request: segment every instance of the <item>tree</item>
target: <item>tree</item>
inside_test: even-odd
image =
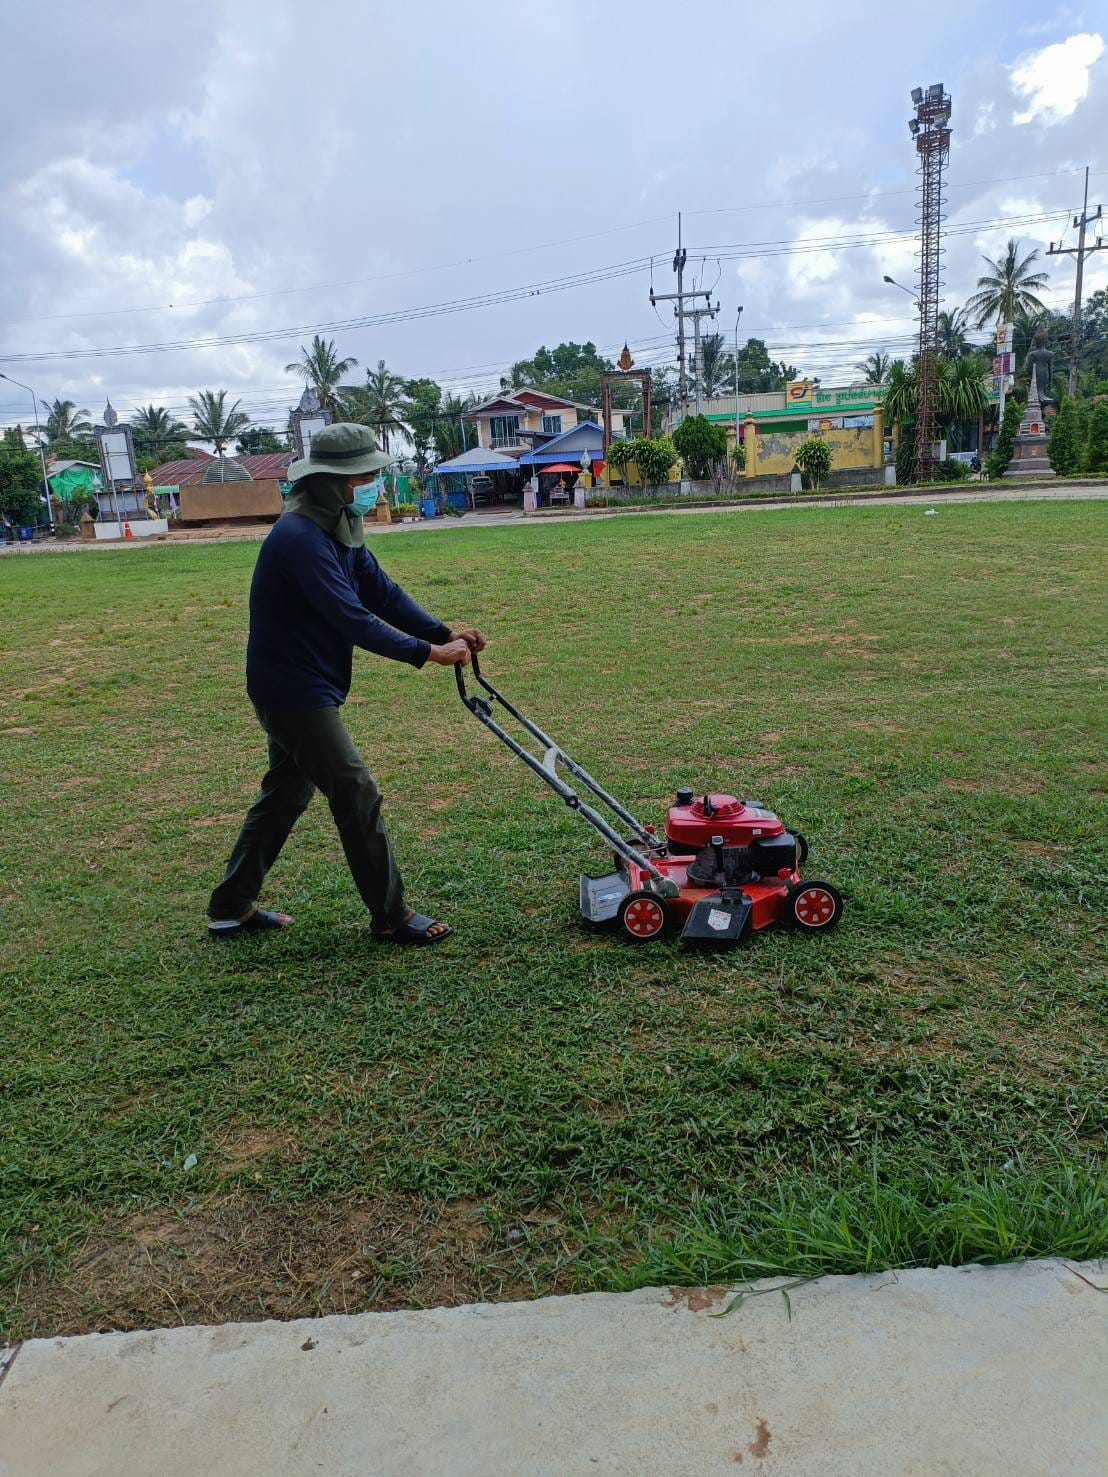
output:
[[[599,354],[593,342],[578,343],[573,340],[558,344],[552,351],[541,345],[533,357],[513,364],[508,377],[502,383],[502,388],[540,387],[552,394],[584,404],[595,405],[599,397],[600,374],[613,367],[611,362]],[[614,390],[613,401],[619,399]]]
[[[1036,248],[1019,259],[1019,240],[1010,237],[1005,256],[994,260],[983,257],[990,270],[977,280],[978,292],[968,300],[965,311],[979,329],[991,320],[998,322],[1013,321],[1018,310],[1042,312],[1045,306],[1036,294],[1046,286],[1048,279],[1045,273],[1030,270],[1041,254]]]
[[[167,408],[151,404],[140,409],[130,420],[134,439],[136,446],[142,438],[179,438],[187,435],[188,429],[184,422],[172,416]]]
[[[723,335],[719,333],[712,333],[704,336],[701,342],[700,364],[694,367],[694,377],[698,379],[701,396],[705,399],[713,399],[734,389],[734,355],[726,351]]]
[[[797,369],[793,366],[771,360],[764,341],[758,338],[752,338],[747,340],[739,350],[738,359],[740,393],[757,393],[784,389],[787,383],[797,377]]]
[[[57,441],[76,441],[92,436],[93,428],[88,418],[89,412],[84,409],[77,409],[74,401],[55,399],[52,404],[45,401],[39,401],[46,413],[45,425],[41,429],[41,434],[47,445],[53,447]]]
[[[989,453],[986,462],[986,471],[990,479],[997,480],[1003,477],[1011,459],[1023,409],[1023,402],[1017,394],[1011,393],[1006,400],[1004,413],[993,451]]]
[[[270,453],[279,453],[289,450],[286,442],[272,429],[261,427],[254,427],[242,433],[236,443],[236,454],[241,455],[260,455]]]
[[[917,390],[914,364],[910,366],[902,360],[895,360],[889,368],[886,381],[887,386],[883,399],[886,422],[890,428],[897,423],[901,424],[915,412]]]
[[[686,418],[672,435],[673,444],[682,458],[691,478],[699,480],[717,475],[719,467],[726,462],[728,439],[724,427],[709,421],[704,415]]]
[[[880,351],[874,351],[864,361],[855,365],[856,369],[864,373],[864,384],[878,386],[883,384],[890,368],[891,360],[889,355]]]
[[[381,358],[375,370],[368,370],[362,397],[353,397],[353,404],[361,412],[355,418],[374,429],[384,452],[390,451],[389,439],[392,432],[404,433],[408,404],[405,395],[405,381],[387,369],[385,361]]]
[[[896,453],[895,464],[896,482],[898,486],[912,485],[915,477],[915,448],[916,442],[914,425],[902,424]]]
[[[427,377],[407,380],[403,386],[408,405],[407,416],[409,432],[418,474],[422,479],[430,465],[430,455],[434,442],[434,428],[442,403],[442,389],[434,380]]]
[[[240,402],[236,401],[229,409],[225,408],[227,392],[221,389],[217,392],[206,390],[199,392],[199,396],[188,398],[193,414],[193,430],[197,438],[215,444],[217,455],[222,457],[229,441],[249,426],[249,417],[238,409]]]
[[[938,345],[940,357],[949,360],[957,360],[975,351],[968,338],[969,320],[965,311],[960,309],[956,309],[951,312],[941,311],[938,315]]]
[[[321,407],[330,411],[337,416],[340,410],[339,386],[342,378],[358,365],[357,358],[349,357],[340,359],[336,352],[334,339],[325,340],[318,334],[314,334],[310,349],[301,346],[299,359],[286,365],[286,372],[297,374],[303,378],[306,386],[311,386],[318,396]]]
[[[15,438],[6,435],[0,447],[0,513],[5,514],[18,526],[33,525],[38,519],[43,506],[40,494],[41,470],[39,458],[20,444],[15,444]]]
[[[473,431],[467,431],[462,415],[478,402],[472,395],[462,398],[450,392],[442,397],[439,409],[433,424],[432,435],[438,459],[447,460],[461,454],[475,442]]]
[[[1108,399],[1101,399],[1094,404],[1088,418],[1088,429],[1085,449],[1083,471],[1090,473],[1108,473]]]
[[[1048,451],[1051,467],[1058,476],[1072,476],[1080,471],[1082,457],[1081,428],[1076,403],[1072,397],[1066,396],[1061,401],[1051,426]]]
[[[665,434],[654,438],[639,437],[630,443],[631,448],[630,457],[637,466],[644,486],[653,486],[668,480],[668,476],[677,459],[677,453],[671,438]]]
[[[794,454],[797,465],[812,489],[818,489],[820,483],[831,471],[833,458],[831,448],[827,441],[817,436],[810,436],[798,446]]]
[[[960,422],[964,423],[977,422],[989,405],[985,362],[974,355],[954,360],[941,360],[939,366],[938,391],[938,419],[944,427]]]

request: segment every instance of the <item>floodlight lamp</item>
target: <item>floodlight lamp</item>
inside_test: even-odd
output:
[[[920,127],[919,120],[913,118],[910,120],[908,125],[913,136],[918,134]]]
[[[921,88],[917,87],[912,89],[911,94],[911,101],[917,105],[921,103],[923,99],[923,93]]]
[[[930,85],[928,92],[928,101],[942,101],[944,88],[942,83]]]

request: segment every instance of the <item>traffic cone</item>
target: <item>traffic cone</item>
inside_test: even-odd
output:
[[[123,525],[123,539],[129,539],[133,538],[133,532],[129,520],[124,520]]]

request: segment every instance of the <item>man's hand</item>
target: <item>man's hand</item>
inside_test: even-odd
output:
[[[429,661],[443,666],[468,665],[470,661],[470,645],[460,636],[455,636],[452,640],[440,645],[431,645],[428,657]]]
[[[454,638],[463,640],[466,644],[470,651],[478,654],[484,650],[487,644],[485,637],[477,628],[466,628],[453,632]]]

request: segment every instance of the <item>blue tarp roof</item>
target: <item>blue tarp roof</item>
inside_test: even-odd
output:
[[[596,459],[603,455],[603,430],[596,422],[583,421],[547,441],[538,449],[526,453],[519,459],[521,464],[540,466],[547,463],[555,463],[567,460],[579,460],[582,452],[588,450],[591,458]]]
[[[516,471],[518,466],[518,459],[487,448],[472,448],[458,456],[438,464],[433,470],[432,475],[448,475],[452,473],[466,474]]]

